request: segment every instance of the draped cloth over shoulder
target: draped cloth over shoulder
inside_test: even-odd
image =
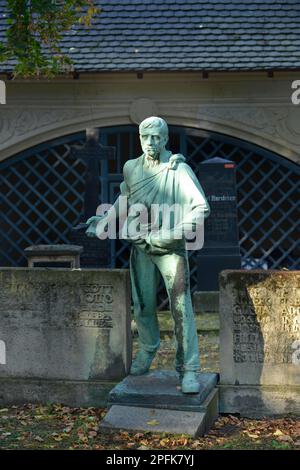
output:
[[[197,223],[209,215],[210,209],[201,186],[190,166],[186,164],[184,156],[180,154],[176,154],[171,156],[168,162],[162,163],[152,170],[150,175],[143,172],[144,155],[137,159],[134,175],[124,172],[124,181],[121,185],[121,194],[128,197],[128,209],[129,213],[125,229],[128,237],[134,244],[139,244],[141,248],[147,249],[147,245],[145,239],[146,234],[153,233],[153,227],[155,226],[156,233],[162,230],[167,238],[171,238],[174,233],[174,228],[178,231],[183,231],[192,230]],[[155,205],[167,208],[176,207],[177,213],[175,217],[171,216],[167,222],[167,230],[165,224],[165,220],[159,215],[153,226],[153,213],[150,221],[151,209]],[[132,236],[132,232],[130,226],[135,228],[134,220],[137,218],[141,219],[141,215],[138,210],[141,204],[145,206],[148,211],[149,219],[140,224],[140,228],[141,236]],[[175,246],[180,250],[184,249],[184,239],[176,241]],[[168,247],[160,243],[161,253],[168,252]],[[151,235],[147,242],[151,244]]]

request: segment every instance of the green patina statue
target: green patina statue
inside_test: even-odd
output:
[[[199,393],[199,385],[196,375],[200,368],[198,341],[190,290],[190,277],[187,250],[187,234],[192,232],[195,237],[195,227],[203,226],[203,218],[210,214],[210,208],[200,184],[194,173],[181,154],[173,154],[166,149],[168,138],[168,125],[162,118],[151,117],[144,120],[139,126],[140,138],[143,154],[139,157],[126,162],[123,170],[124,180],[121,184],[121,195],[112,208],[103,216],[93,216],[88,221],[87,235],[101,237],[110,218],[116,215],[121,218],[125,209],[121,210],[120,197],[126,197],[128,213],[126,217],[126,236],[132,244],[130,263],[131,284],[135,318],[139,336],[139,350],[132,363],[130,374],[141,375],[148,372],[160,342],[160,335],[156,309],[156,300],[158,283],[162,275],[167,291],[171,310],[174,321],[177,346],[176,357],[176,369],[180,375],[182,393]],[[164,219],[164,211],[158,213],[152,210],[156,206],[167,208],[175,207],[186,208],[177,219],[169,215],[171,211],[165,211],[169,216],[167,228]],[[131,209],[137,206],[151,211],[151,223],[134,223],[138,212]]]

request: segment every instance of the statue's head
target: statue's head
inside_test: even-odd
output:
[[[157,117],[149,117],[141,122],[139,126],[139,131],[141,144],[143,152],[148,155],[154,159],[158,159],[161,153],[165,148],[168,141],[168,126],[165,120],[161,118]]]

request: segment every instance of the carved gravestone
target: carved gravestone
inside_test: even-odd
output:
[[[16,402],[57,401],[74,405],[103,406],[108,390],[128,373],[131,359],[130,311],[130,293],[129,272],[125,270],[82,270],[31,268],[0,268],[0,339],[2,351],[0,365],[0,403]]]
[[[204,244],[197,256],[197,291],[218,291],[218,277],[220,272],[225,269],[239,269],[241,266],[241,258],[239,244],[237,218],[237,202],[236,189],[235,166],[235,162],[216,157],[201,163],[199,170],[199,179],[211,208],[211,215],[205,220],[204,227]]]
[[[300,271],[246,271],[223,271],[220,276],[220,411],[226,413],[240,413],[247,416],[279,415],[291,413],[300,415]]]
[[[109,239],[101,240],[97,238],[90,238],[84,233],[87,228],[85,222],[91,217],[96,215],[96,211],[99,204],[99,196],[101,191],[100,184],[100,179],[101,173],[100,169],[102,162],[115,159],[115,147],[105,147],[99,143],[99,130],[91,128],[86,130],[86,144],[81,148],[72,148],[72,158],[81,159],[86,166],[85,181],[85,187],[83,211],[83,218],[78,221],[78,225],[74,227],[69,236],[70,242],[77,245],[83,246],[83,252],[80,257],[81,263],[81,267],[89,268],[104,267],[110,267],[110,255],[109,257],[110,250]]]

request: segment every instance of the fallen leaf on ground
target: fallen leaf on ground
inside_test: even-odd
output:
[[[146,423],[151,426],[155,426],[159,424],[159,421],[154,419],[155,420],[151,420]]]
[[[183,446],[187,445],[188,441],[186,438],[182,438],[184,439],[180,439],[176,442],[180,445]]]
[[[280,435],[282,436],[278,436],[277,439],[279,441],[284,442],[288,442],[293,443],[293,440],[290,436],[286,435]]]
[[[260,436],[257,434],[247,432],[249,431],[244,431],[245,434],[249,437],[253,439],[258,439]]]
[[[167,439],[163,439],[160,441],[160,445],[165,446],[168,444],[169,444],[170,440],[171,439],[165,438]]]
[[[78,433],[77,435],[81,442],[86,442],[88,441],[88,437],[86,436],[82,433]]]
[[[140,443],[145,446],[149,445],[148,444],[148,441],[146,440],[141,440]]]

